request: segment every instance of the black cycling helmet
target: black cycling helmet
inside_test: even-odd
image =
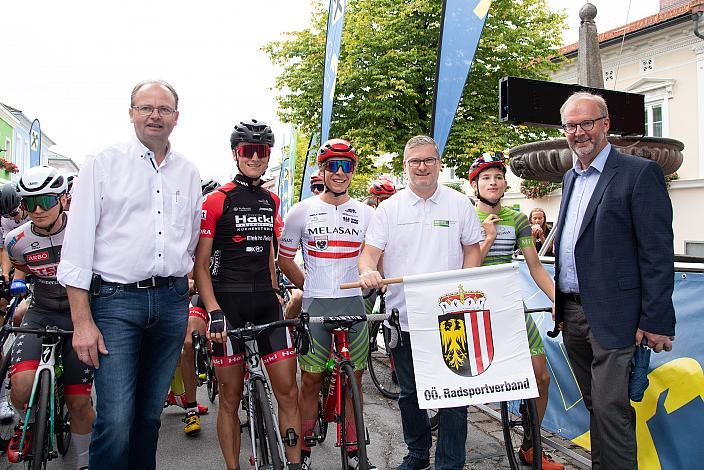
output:
[[[16,210],[19,207],[21,199],[17,191],[16,187],[14,183],[5,183],[0,190],[0,215],[4,216],[9,214]]]
[[[204,196],[212,192],[217,189],[220,185],[218,182],[212,179],[208,179],[210,180],[201,180],[201,184],[202,194]]]
[[[234,150],[239,143],[265,144],[270,147],[274,147],[274,134],[270,126],[265,121],[259,121],[255,119],[251,119],[251,120],[239,122],[235,127],[230,137],[231,149]]]

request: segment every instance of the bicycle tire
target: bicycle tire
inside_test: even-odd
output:
[[[369,347],[367,364],[370,377],[376,388],[384,397],[398,401],[400,391],[400,387],[395,377],[395,373],[392,367],[391,353],[384,337],[384,344],[385,346],[383,351],[379,350],[378,335],[380,328],[383,332],[382,326],[382,322],[369,322]]]
[[[313,432],[317,437],[317,442],[321,443],[325,441],[327,435],[328,423],[325,419],[325,396],[326,398],[329,391],[331,377],[331,373],[325,370],[318,401],[318,416],[315,423]]]
[[[537,411],[535,399],[525,399],[511,402],[501,402],[500,405],[502,428],[504,437],[504,442],[509,464],[512,470],[521,470],[522,460],[519,452],[524,436],[527,432],[532,445],[534,458],[531,467],[534,470],[540,470],[542,467],[542,448],[540,436],[540,428],[537,423]]]
[[[31,470],[41,470],[46,468],[48,459],[49,435],[49,419],[50,421],[49,407],[51,378],[51,374],[49,370],[45,369],[40,372],[38,388],[40,392],[37,402],[36,415],[32,438],[31,459],[30,466]]]
[[[212,361],[212,358],[209,353],[207,356],[207,380],[206,384],[208,395],[209,400],[211,403],[215,403],[215,400],[218,394],[218,382],[216,374],[214,365]]]
[[[269,405],[269,400],[266,392],[264,382],[260,379],[254,379],[255,388],[254,406],[256,419],[255,426],[257,433],[256,439],[259,445],[262,445],[262,455],[265,465],[271,465],[272,470],[283,470],[284,465],[280,451],[277,433],[275,428],[273,415],[274,411]]]
[[[431,432],[437,431],[439,424],[440,419],[439,416],[439,410],[437,409],[428,409],[427,411],[429,418],[431,430]]]
[[[8,444],[14,433],[14,429],[19,420],[19,415],[16,411],[13,417],[4,421],[0,421],[0,449],[7,449]],[[8,349],[3,347],[4,354],[0,363],[0,387],[5,387],[5,379],[12,361],[11,353],[14,340],[14,334]],[[10,397],[9,386],[6,392],[6,398],[10,403]]]
[[[70,422],[70,413],[67,405],[64,400],[63,396],[58,396],[56,402],[55,430],[57,450],[63,456],[65,456],[69,449],[71,441]]]
[[[366,431],[362,409],[362,404],[356,379],[353,368],[351,364],[342,364],[342,378],[340,386],[345,386],[350,393],[355,420],[355,425],[357,436],[357,456],[359,460],[359,470],[369,470],[367,455],[366,442]],[[340,425],[342,426],[342,441],[340,444],[342,468],[348,468],[348,454],[347,449],[348,445],[346,437],[346,404],[347,400],[343,399],[341,405]]]

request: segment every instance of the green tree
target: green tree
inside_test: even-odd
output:
[[[429,133],[441,8],[441,0],[349,0],[345,21],[330,135],[350,139],[364,157],[372,157],[385,153],[395,153],[394,170],[401,171],[403,146],[409,137],[422,133]],[[475,157],[485,151],[505,149],[526,142],[545,138],[554,132],[504,124],[498,121],[498,80],[507,75],[544,79],[556,67],[550,60],[560,45],[565,16],[550,11],[545,0],[493,0],[484,30],[445,151],[445,163],[456,168],[459,174],[464,174]],[[279,115],[284,121],[293,123],[308,133],[319,127],[320,116],[327,10],[322,2],[317,0],[309,29],[287,33],[285,40],[268,43],[264,48],[274,64],[283,70],[274,83],[279,95]],[[365,175],[373,175],[372,158],[363,158],[359,171]]]

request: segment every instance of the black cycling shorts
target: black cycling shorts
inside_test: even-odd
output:
[[[226,320],[226,327],[229,329],[242,327],[249,322],[255,325],[259,325],[283,319],[282,309],[274,290],[261,292],[216,292],[215,295],[219,305],[225,314]],[[277,328],[260,333],[257,340],[258,350],[264,364],[269,364],[282,360],[296,357],[296,352],[287,328]],[[241,365],[244,359],[244,346],[236,340],[229,338],[225,343],[212,342],[212,353],[214,365],[218,367]]]
[[[93,368],[81,362],[72,347],[72,336],[63,337],[62,349],[63,373],[62,377],[65,395],[90,395],[93,382]],[[17,336],[12,349],[10,376],[15,373],[29,370],[34,371],[38,368],[42,349],[42,338],[32,334],[22,333]],[[23,319],[21,327],[42,329],[47,326],[53,326],[66,330],[72,330],[73,326],[69,311],[61,312],[49,311],[39,308],[35,305],[28,310]]]

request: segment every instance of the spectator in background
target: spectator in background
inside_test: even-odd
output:
[[[529,221],[531,225],[533,239],[537,253],[538,252],[539,254],[544,244],[547,239],[551,229],[548,225],[545,211],[541,208],[534,208],[529,215]],[[551,242],[550,245],[547,249],[544,255],[549,256],[553,256],[553,247]]]

